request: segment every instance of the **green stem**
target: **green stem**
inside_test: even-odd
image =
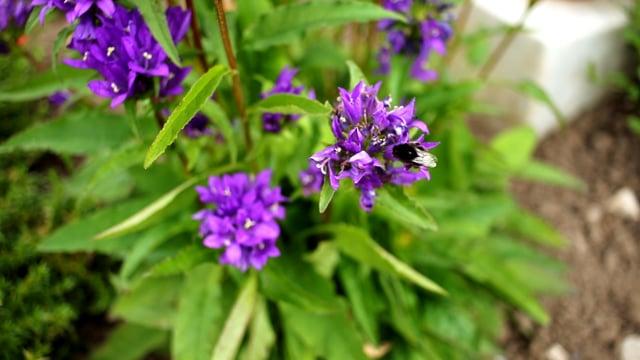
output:
[[[232,90],[235,103],[241,118],[245,143],[247,147],[247,151],[251,150],[253,146],[247,114],[240,80],[237,61],[232,47],[222,0],[214,0],[214,2],[216,9],[219,27],[227,59],[230,67],[233,71],[232,82]]]
[[[208,67],[202,43],[202,36],[198,22],[196,10],[192,0],[186,0],[186,7],[190,10],[191,14],[191,28],[195,46],[198,52],[198,58],[203,71],[207,71]]]

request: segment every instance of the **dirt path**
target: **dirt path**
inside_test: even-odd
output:
[[[566,297],[545,301],[553,320],[548,328],[531,327],[526,323],[515,321],[505,339],[506,359],[546,359],[548,350],[555,344],[560,344],[568,354],[568,359],[619,359],[621,342],[627,336],[640,333],[640,222],[607,212],[605,204],[615,192],[626,186],[640,196],[640,136],[631,133],[625,124],[624,106],[610,101],[587,113],[582,118],[544,140],[537,149],[537,157],[562,168],[583,179],[588,185],[588,192],[581,193],[535,184],[515,184],[514,188],[523,205],[539,214],[560,230],[570,241],[570,246],[557,255],[569,265],[568,277],[574,289]]]

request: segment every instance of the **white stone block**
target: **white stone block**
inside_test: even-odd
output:
[[[608,0],[575,1],[567,0],[541,0],[530,13],[525,24],[525,30],[518,34],[491,76],[491,80],[497,82],[517,82],[529,79],[542,87],[554,101],[564,116],[569,119],[575,117],[601,99],[607,90],[602,84],[594,83],[588,72],[593,70],[599,79],[603,79],[609,74],[622,68],[625,57],[625,46],[622,32],[628,21],[624,6],[616,1]],[[558,125],[555,115],[548,107],[533,99],[500,85],[488,87],[480,97],[503,110],[503,119],[528,123],[542,136]],[[525,11],[529,0],[473,0],[473,7],[467,26],[467,33],[484,28],[496,28],[500,26],[518,24]],[[463,78],[473,71],[465,62],[464,57],[459,54],[454,62],[454,73],[459,72]],[[493,43],[495,48],[501,36],[496,36]]]

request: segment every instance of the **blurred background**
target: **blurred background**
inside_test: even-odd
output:
[[[450,59],[452,77],[464,78],[474,74],[490,83],[477,95],[488,108],[467,118],[477,136],[488,140],[499,131],[517,123],[531,126],[539,137],[534,157],[556,166],[583,180],[586,186],[580,191],[517,180],[510,186],[522,206],[546,219],[570,241],[566,248],[548,252],[566,263],[570,290],[566,295],[543,300],[552,320],[548,326],[540,326],[525,316],[511,316],[500,340],[504,352],[500,359],[605,359],[640,360],[640,128],[640,3],[590,0],[540,0],[532,7],[527,0],[466,0],[457,11],[457,18],[465,24],[466,44],[452,44],[468,48]],[[74,200],[84,196],[76,186],[86,180],[77,169],[83,158],[41,151],[0,152],[0,349],[18,348],[27,360],[47,354],[53,359],[81,358],[100,345],[114,325],[106,313],[114,295],[109,274],[119,268],[116,261],[100,254],[45,255],[36,251],[38,241],[91,205]],[[57,102],[68,93],[22,104],[0,100],[0,141],[5,141],[34,123],[37,118],[52,117],[61,110]],[[46,30],[23,37],[25,52],[40,58],[58,47],[54,23]],[[11,74],[32,72],[31,63],[0,54],[0,82]],[[127,190],[127,179],[112,178],[122,187],[94,185],[92,200],[105,201],[121,197]],[[478,68],[473,59],[484,59],[490,53],[495,55]],[[519,86],[505,88],[504,83],[515,83]]]

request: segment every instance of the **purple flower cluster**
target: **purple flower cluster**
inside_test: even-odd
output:
[[[272,89],[269,91],[261,94],[261,98],[266,98],[272,95],[285,93],[299,95],[304,91],[304,86],[293,86],[293,79],[298,72],[297,68],[291,68],[287,66],[281,70]],[[274,133],[279,133],[285,123],[298,120],[300,116],[298,115],[294,115],[275,113],[265,113],[262,115],[263,127],[264,131]],[[315,94],[312,89],[308,94],[309,98],[315,99]]]
[[[15,27],[21,28],[25,23],[32,9],[31,1],[25,0],[0,0],[0,31],[3,31],[9,27],[13,23]]]
[[[441,55],[445,55],[447,42],[453,33],[450,24],[450,18],[446,12],[452,6],[445,1],[439,0],[415,0],[384,0],[383,5],[386,9],[403,14],[407,17],[409,23],[404,23],[390,19],[379,21],[379,29],[387,33],[387,44],[381,48],[378,54],[379,71],[384,74],[389,72],[391,64],[391,57],[394,53],[414,58],[410,73],[413,78],[421,81],[428,82],[437,79],[438,75],[436,71],[428,68],[429,59],[434,52]],[[419,18],[414,17],[413,13],[424,14]]]
[[[201,202],[214,207],[202,210],[194,215],[194,219],[201,221],[200,233],[203,237],[205,246],[216,249],[225,248],[219,259],[221,263],[234,266],[245,272],[249,267],[261,269],[271,257],[278,257],[280,252],[276,245],[276,241],[280,234],[280,227],[276,220],[285,218],[285,209],[282,204],[286,199],[281,193],[280,187],[270,187],[271,170],[265,170],[258,174],[254,179],[244,173],[210,177],[207,186],[200,186],[196,187]]]
[[[177,95],[183,92],[182,82],[189,72],[191,68],[181,68],[174,64],[154,38],[138,10],[129,10],[109,0],[34,0],[33,4],[43,6],[40,15],[42,21],[45,14],[53,8],[64,12],[69,23],[78,21],[74,34],[68,47],[80,53],[80,58],[64,60],[66,64],[72,67],[97,70],[103,79],[89,82],[88,86],[96,95],[111,99],[111,106],[116,107],[128,99],[137,97],[154,90],[155,78],[159,84],[158,95],[162,97]],[[184,38],[189,28],[190,12],[177,7],[171,7],[165,12],[173,41],[177,43]]]
[[[360,193],[360,206],[366,211],[370,211],[374,205],[377,189],[388,183],[396,185],[409,185],[422,179],[430,179],[429,168],[436,166],[436,158],[427,151],[436,147],[439,143],[424,141],[424,135],[429,133],[426,124],[415,118],[415,101],[399,107],[391,107],[390,98],[382,101],[377,98],[380,85],[368,86],[361,82],[350,92],[339,88],[340,96],[331,117],[331,128],[337,142],[310,156],[310,169],[301,175],[304,191],[309,192],[320,187],[318,170],[328,178],[333,189],[338,190],[340,180],[350,178]],[[416,135],[409,134],[413,128]]]

